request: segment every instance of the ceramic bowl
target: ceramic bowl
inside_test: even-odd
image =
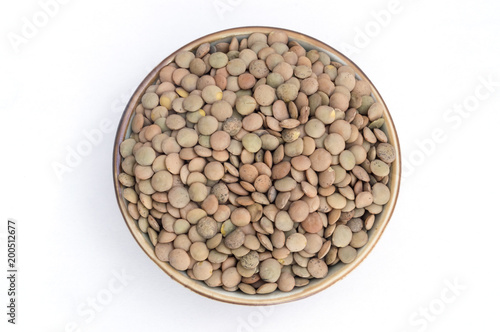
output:
[[[360,264],[368,255],[379,240],[391,217],[395,207],[399,191],[401,167],[400,149],[396,130],[387,107],[377,90],[363,72],[352,61],[335,49],[328,45],[307,35],[293,31],[269,27],[242,27],[217,32],[207,35],[189,43],[167,57],[149,73],[136,90],[125,109],[118,128],[114,145],[113,158],[113,171],[114,185],[117,201],[125,222],[135,240],[144,251],[146,255],[173,279],[194,292],[212,299],[235,304],[248,305],[270,305],[299,300],[317,293],[331,286],[342,279]],[[133,113],[147,87],[158,79],[161,68],[173,61],[177,52],[185,50],[196,50],[200,44],[208,42],[214,44],[221,42],[229,42],[234,36],[240,39],[248,37],[251,33],[261,32],[266,34],[273,30],[281,30],[287,33],[291,41],[298,41],[306,50],[315,49],[324,51],[334,60],[350,66],[355,70],[358,79],[364,80],[370,84],[373,98],[384,106],[385,123],[381,129],[385,132],[391,144],[395,146],[398,158],[392,164],[389,185],[392,195],[382,212],[377,217],[373,227],[369,232],[369,239],[367,244],[359,250],[357,258],[350,264],[339,263],[330,267],[327,277],[323,279],[313,279],[307,286],[296,288],[290,292],[277,291],[266,295],[248,295],[241,292],[232,292],[226,291],[221,288],[210,288],[203,282],[194,280],[188,277],[186,273],[177,271],[167,263],[161,261],[156,257],[153,246],[147,234],[141,232],[136,221],[129,214],[127,210],[127,204],[123,197],[123,188],[117,178],[121,171],[120,167],[121,157],[119,151],[120,143],[130,135]],[[377,273],[381,271],[372,271],[369,273]]]

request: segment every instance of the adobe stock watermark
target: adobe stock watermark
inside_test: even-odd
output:
[[[421,306],[410,315],[409,320],[410,325],[416,328],[418,332],[422,332],[427,330],[430,324],[436,321],[440,315],[442,315],[451,304],[455,302],[462,293],[468,288],[456,278],[452,281],[446,279],[444,282],[445,286],[441,290],[438,296],[430,300],[428,304]]]
[[[415,172],[416,168],[424,164],[428,158],[432,156],[436,151],[438,146],[448,140],[450,131],[456,131],[461,128],[466,119],[473,115],[480,107],[482,102],[487,100],[500,90],[500,81],[494,80],[491,74],[487,77],[479,76],[479,84],[477,84],[472,93],[468,95],[460,102],[454,104],[443,112],[442,119],[444,124],[433,128],[430,137],[415,141],[417,148],[411,151],[406,157],[402,157],[402,181],[406,180]]]
[[[65,5],[71,1],[69,0],[42,0],[38,1],[39,8],[32,15],[21,17],[21,27],[19,32],[8,32],[7,37],[13,49],[16,53],[20,52],[22,46],[26,44],[38,35],[41,29],[47,26],[51,20],[58,15],[61,5]]]
[[[250,332],[259,331],[259,328],[263,326],[267,318],[268,318],[273,314],[275,310],[275,306],[262,306],[257,308],[256,308],[250,312],[246,318],[238,317],[237,321],[237,325],[236,332]]]
[[[221,20],[224,19],[225,15],[227,12],[231,12],[243,2],[243,0],[213,0],[213,5],[217,13],[217,14]]]
[[[90,324],[95,320],[97,315],[102,312],[112,303],[116,296],[122,292],[135,278],[134,276],[127,274],[123,269],[119,272],[114,270],[112,273],[113,277],[108,281],[106,286],[98,291],[94,296],[87,297],[84,301],[77,306],[77,313],[80,318],[80,321],[72,321],[67,323],[64,328],[64,332],[81,332],[87,329],[82,329]]]
[[[400,14],[404,8],[399,0],[390,0],[385,8],[378,11],[373,10],[370,12],[371,20],[367,21],[363,27],[355,27],[354,30],[355,34],[351,44],[346,42],[341,43],[340,47],[340,51],[348,57],[360,53],[362,49],[364,49],[370,45],[373,39],[380,35],[384,28],[390,25],[394,16]]]
[[[104,140],[109,133],[114,133],[117,125],[115,117],[103,117],[94,128],[87,129],[82,131],[82,138],[75,144],[65,146],[66,155],[62,161],[55,161],[51,162],[51,167],[58,180],[62,181],[66,173],[71,173],[82,164],[85,158],[91,155],[95,148],[104,142]],[[120,96],[112,101],[110,107],[111,114],[121,114],[124,110],[135,90],[135,88],[131,88],[125,93],[121,93]],[[153,63],[148,66],[144,66],[143,73],[149,73],[158,63]]]
[[[84,130],[83,129],[82,136],[83,136],[75,145],[65,145],[66,154],[63,161],[52,161],[51,166],[55,174],[59,181],[62,181],[66,173],[71,173],[82,164],[85,158],[91,155],[95,148],[102,144],[106,135],[114,132],[116,128],[116,124],[115,121],[107,117],[101,119],[99,123],[96,127]],[[111,109],[112,113],[118,113],[123,112],[134,90],[132,89],[127,93],[120,94],[120,97],[114,100],[111,105]]]
[[[66,156],[63,163],[56,161],[51,162],[51,166],[55,174],[59,181],[62,181],[65,173],[70,173],[82,163],[84,158],[92,154],[94,148],[102,143],[105,135],[114,131],[114,123],[109,118],[103,118],[97,127],[89,130],[84,130],[83,133],[84,138],[82,139],[74,146],[66,145]]]

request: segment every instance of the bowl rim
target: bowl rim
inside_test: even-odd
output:
[[[217,31],[201,37],[190,42],[173,52],[160,62],[143,80],[135,90],[123,112],[116,133],[113,149],[113,176],[115,196],[121,213],[128,228],[137,243],[155,264],[174,280],[189,289],[207,298],[233,304],[254,306],[259,305],[272,305],[291,302],[311,296],[329,287],[344,278],[365,260],[378,242],[393,214],[398,199],[401,179],[401,152],[397,132],[392,118],[385,102],[374,85],[359,67],[351,60],[336,49],[313,37],[296,31],[282,28],[266,26],[245,26]],[[121,155],[119,149],[120,144],[125,138],[134,110],[146,88],[156,80],[161,69],[173,60],[176,54],[181,51],[194,49],[202,43],[211,43],[235,36],[243,36],[258,32],[266,34],[274,30],[285,32],[292,39],[312,45],[316,48],[324,50],[334,55],[343,63],[353,68],[358,76],[369,84],[376,101],[382,103],[385,126],[389,140],[396,150],[396,161],[391,164],[391,176],[389,184],[392,194],[389,202],[385,205],[377,224],[362,252],[354,261],[338,271],[315,283],[303,287],[301,292],[275,297],[259,298],[261,297],[247,298],[247,294],[236,296],[231,292],[225,291],[218,288],[214,289],[204,285],[199,282],[176,270],[167,263],[159,260],[154,253],[154,247],[150,246],[137,226],[135,221],[128,213],[127,206],[121,194],[123,189],[118,179],[120,172]]]

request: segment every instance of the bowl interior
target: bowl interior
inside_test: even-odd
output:
[[[147,76],[134,93],[124,112],[118,129],[114,147],[113,168],[115,191],[119,206],[126,223],[135,239],[148,256],[164,271],[174,279],[190,289],[206,297],[230,303],[252,305],[265,305],[282,303],[301,299],[316,293],[330,286],[343,278],[358,265],[362,262],[378,241],[393,212],[399,192],[401,163],[398,137],[391,117],[383,100],[376,89],[363,72],[351,61],[335,49],[313,38],[294,31],[267,27],[245,27],[222,31],[205,36],[186,45],[166,58]],[[186,273],[177,271],[168,264],[159,260],[154,253],[154,247],[151,242],[148,235],[141,232],[135,220],[128,214],[126,202],[123,197],[123,188],[117,178],[120,172],[121,157],[119,151],[119,146],[122,141],[130,136],[133,113],[145,89],[158,79],[159,72],[164,66],[173,61],[175,54],[182,50],[194,50],[201,44],[207,42],[214,44],[221,42],[229,42],[234,35],[240,40],[255,32],[268,33],[273,30],[281,30],[286,32],[291,40],[299,42],[307,50],[314,49],[324,51],[335,61],[351,66],[356,71],[356,78],[367,81],[372,89],[372,97],[383,105],[385,122],[381,128],[386,134],[391,144],[395,147],[397,155],[391,166],[391,175],[388,185],[391,191],[391,197],[381,213],[377,215],[374,225],[368,233],[369,237],[368,243],[358,251],[358,257],[350,264],[339,263],[329,267],[328,275],[323,279],[312,279],[307,286],[296,288],[290,292],[277,291],[266,295],[248,295],[241,292],[229,292],[219,288],[210,288],[203,282],[194,280],[188,277]]]

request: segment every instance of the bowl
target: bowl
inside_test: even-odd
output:
[[[397,133],[389,112],[381,96],[366,75],[348,58],[332,47],[314,38],[298,32],[272,27],[240,27],[217,32],[207,35],[189,43],[167,57],[149,73],[135,91],[124,111],[118,128],[114,145],[113,158],[113,175],[115,192],[118,204],[126,224],[134,238],[149,258],[174,280],[193,291],[208,298],[229,303],[244,305],[271,305],[294,301],[305,298],[326,289],[343,278],[359,265],[367,256],[378,242],[392,215],[397,201],[401,177],[401,163],[399,143]],[[322,279],[314,279],[307,285],[288,292],[277,291],[264,295],[248,295],[241,292],[230,292],[220,288],[209,288],[204,282],[193,280],[184,272],[179,272],[167,263],[161,261],[156,257],[154,248],[147,234],[141,232],[136,221],[129,215],[126,202],[123,197],[123,188],[117,178],[121,171],[120,165],[121,159],[119,148],[120,143],[130,135],[133,113],[147,87],[157,80],[161,68],[173,61],[176,53],[180,51],[191,50],[196,50],[199,45],[206,43],[228,42],[234,37],[240,39],[248,37],[252,33],[259,32],[267,34],[274,30],[279,30],[287,33],[290,41],[298,41],[306,50],[315,49],[324,51],[335,61],[351,66],[355,71],[357,78],[368,82],[372,90],[372,97],[383,105],[383,116],[386,122],[381,128],[387,136],[389,142],[396,148],[396,159],[391,165],[391,173],[388,185],[391,191],[391,197],[381,213],[377,215],[374,225],[368,233],[369,239],[366,245],[358,250],[358,255],[352,263],[348,264],[339,263],[329,267],[328,275]]]

